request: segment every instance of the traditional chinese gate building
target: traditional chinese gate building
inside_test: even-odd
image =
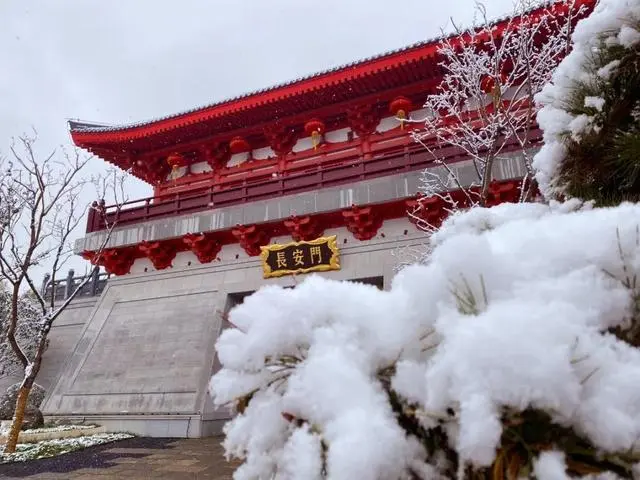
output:
[[[103,255],[96,260],[95,252],[105,238],[105,217],[91,210],[85,238],[77,241],[77,253],[100,263],[111,276],[45,404],[45,414],[52,416],[81,416],[111,427],[153,436],[200,436],[215,433],[230,413],[214,409],[206,390],[215,365],[214,343],[223,327],[223,313],[247,294],[267,284],[291,286],[302,279],[289,274],[318,270],[336,280],[366,281],[387,289],[398,261],[393,251],[423,242],[424,237],[407,215],[419,192],[421,172],[430,168],[438,171],[431,154],[412,141],[406,119],[422,117],[421,103],[441,80],[436,42],[426,42],[184,113],[133,125],[109,126],[72,121],[69,128],[74,142],[107,162],[133,174],[154,187],[153,197],[127,203],[119,213],[106,206],[106,218],[112,222],[118,215],[116,229]],[[518,192],[515,180],[525,174],[521,160],[516,154],[496,164],[491,203],[516,200]],[[458,149],[435,147],[439,155],[447,160],[465,185],[474,180],[474,170]],[[440,202],[432,201],[422,213],[433,224],[445,217]],[[541,132],[534,130],[530,137],[538,139]]]

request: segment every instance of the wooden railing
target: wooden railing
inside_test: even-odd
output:
[[[432,155],[419,145],[411,143],[383,151],[375,152],[346,159],[330,156],[318,157],[314,163],[305,162],[304,168],[279,172],[274,169],[266,171],[264,175],[254,172],[253,176],[236,180],[225,179],[225,183],[199,187],[195,183],[191,191],[158,197],[151,197],[124,203],[118,212],[114,206],[107,207],[104,213],[90,209],[87,224],[87,233],[105,230],[105,221],[110,223],[117,221],[118,227],[163,218],[186,214],[289,195],[417,170],[423,170],[434,160]],[[437,150],[438,157],[449,164],[466,158],[463,151],[456,147],[445,147]],[[535,142],[541,138],[541,130],[535,129],[529,133],[529,139]],[[504,151],[511,149],[518,148],[514,140],[512,145],[507,145]]]
[[[218,186],[197,189],[190,192],[156,198],[152,197],[123,203],[117,219],[118,226],[137,223],[150,220],[256,201],[370,179],[423,168],[432,161],[431,156],[421,148],[407,147],[400,152],[383,154],[367,160],[360,158],[334,166],[318,165],[303,172],[260,179],[245,179],[222,189]],[[103,230],[105,226],[105,218],[108,223],[115,221],[115,207],[109,206],[104,215],[93,210],[89,211],[87,233]]]

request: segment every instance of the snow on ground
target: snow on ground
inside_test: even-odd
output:
[[[310,277],[292,290],[266,286],[230,312],[230,322],[238,328],[224,331],[216,345],[223,369],[211,379],[210,389],[218,406],[252,393],[247,409],[225,426],[227,453],[246,459],[234,477],[239,480],[279,471],[293,478],[311,478],[324,457],[330,479],[399,478],[409,465],[429,470],[437,462],[432,458],[425,464],[426,453],[398,425],[379,377],[382,370],[395,364],[391,387],[407,403],[417,403],[427,428],[444,419],[451,442],[464,461],[479,466],[491,465],[502,432],[501,409],[506,406],[520,411],[530,406],[550,413],[556,422],[570,426],[604,452],[634,449],[640,436],[640,351],[604,331],[629,321],[635,292],[622,284],[626,279],[640,273],[640,205],[624,204],[616,208],[592,209],[575,202],[568,204],[506,204],[490,209],[476,209],[452,216],[434,237],[434,249],[427,264],[408,267],[395,276],[390,292],[382,292],[371,286]],[[535,469],[552,472],[559,456],[542,458]],[[307,422],[299,429],[297,418]]]
[[[92,429],[98,427],[98,425],[87,425],[79,424],[77,425],[61,425],[50,427],[45,427],[25,430],[26,433],[33,434],[41,433],[58,432],[62,432],[74,430]]]
[[[0,446],[0,464],[4,463],[24,461],[51,457],[93,446],[133,437],[133,435],[122,433],[106,433],[72,438],[47,440],[36,443],[18,444],[15,454],[2,454],[3,446]]]

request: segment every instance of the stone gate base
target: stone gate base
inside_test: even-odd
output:
[[[104,427],[105,431],[112,432],[130,433],[139,436],[165,438],[196,438],[221,435],[223,426],[227,420],[223,419],[204,419],[199,415],[98,415],[76,416],[53,416],[49,415],[45,417],[45,422],[95,424]]]
[[[88,316],[42,408],[44,415],[52,419],[67,418],[99,424],[110,430],[154,437],[199,437],[219,434],[230,413],[228,409],[215,407],[209,395],[208,384],[211,377],[220,367],[215,351],[215,343],[222,330],[229,326],[224,320],[226,312],[248,294],[265,285],[294,286],[304,278],[285,277],[264,279],[261,259],[247,256],[238,244],[223,247],[219,260],[202,265],[190,251],[177,254],[172,267],[157,272],[147,259],[137,259],[130,274],[109,279],[105,289]],[[328,230],[325,235],[337,235],[341,262],[341,270],[322,273],[328,279],[370,282],[382,288],[389,288],[398,259],[394,254],[400,247],[422,243],[425,238],[407,219],[386,221],[375,239],[358,241],[344,228]],[[291,242],[291,237],[273,239],[279,243]]]

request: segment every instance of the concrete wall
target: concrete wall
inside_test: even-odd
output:
[[[85,298],[72,302],[55,321],[49,335],[49,346],[43,358],[43,363],[39,373],[37,382],[42,386],[50,393],[57,380],[68,356],[73,350],[79,338],[85,324],[89,318],[96,303],[97,297],[92,298]]]
[[[97,297],[92,298],[85,298],[72,302],[61,314],[54,323],[49,334],[49,346],[43,358],[43,363],[36,382],[45,388],[49,394],[54,385],[68,356],[72,352],[79,337],[96,303]],[[1,377],[0,382],[0,393],[5,391],[9,386],[22,380],[22,377]]]
[[[230,413],[226,410],[215,410],[207,392],[208,381],[218,365],[215,356],[214,345],[221,328],[222,314],[236,294],[256,290],[266,284],[294,285],[294,277],[264,280],[260,258],[248,257],[238,245],[224,246],[219,260],[202,266],[191,252],[179,253],[172,268],[156,272],[148,259],[136,260],[131,274],[111,279],[81,333],[80,339],[64,367],[64,373],[45,402],[45,415],[89,418],[112,429],[154,436],[203,436],[218,432]],[[336,234],[341,252],[341,270],[321,274],[330,278],[347,281],[383,276],[385,287],[389,286],[398,259],[391,253],[404,245],[420,243],[425,238],[405,219],[386,222],[374,240],[363,242],[357,240],[344,228],[325,232],[325,235]],[[273,240],[278,243],[291,242],[290,237]]]

